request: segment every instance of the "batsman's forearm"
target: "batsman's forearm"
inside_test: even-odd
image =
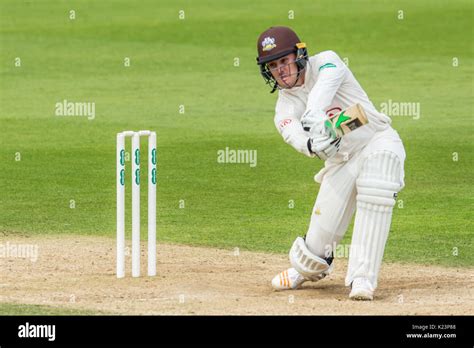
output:
[[[305,134],[304,130],[300,132],[282,132],[282,136],[285,142],[290,145],[296,150],[301,153],[309,157],[315,157],[315,154],[310,151],[310,147],[308,145],[309,137]]]
[[[308,142],[309,134],[305,132],[300,122],[301,121],[294,117],[275,117],[275,125],[277,129],[283,138],[286,143],[290,145],[299,152],[304,154],[309,157],[314,157],[315,155],[309,151],[307,144]]]

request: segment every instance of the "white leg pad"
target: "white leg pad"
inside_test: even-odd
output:
[[[368,156],[364,163],[359,177],[356,184],[357,188],[357,210],[356,214],[347,274],[345,282],[348,287],[355,278],[361,277],[369,280],[375,290],[377,286],[377,280],[390,227],[393,208],[397,192],[401,189],[401,163],[397,155],[388,151],[378,151]]]
[[[326,260],[313,254],[307,247],[304,238],[298,237],[294,242],[289,254],[290,261],[293,268],[294,268],[304,277],[309,280],[318,280],[325,276],[321,275],[328,270],[330,266]]]

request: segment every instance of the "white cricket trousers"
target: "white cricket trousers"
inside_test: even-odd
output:
[[[350,251],[346,285],[349,286],[355,277],[364,277],[370,280],[375,289],[377,285],[377,279],[390,226],[393,206],[396,198],[396,193],[404,187],[404,162],[406,156],[402,142],[398,134],[393,128],[389,127],[383,131],[377,132],[365,147],[345,162],[328,166],[317,176],[321,183],[320,189],[312,211],[309,228],[306,235],[306,242],[308,249],[318,256],[325,258],[331,255],[334,248],[343,237],[347,230],[354,213],[357,209]]]

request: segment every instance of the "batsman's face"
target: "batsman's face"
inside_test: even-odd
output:
[[[285,88],[290,88],[295,86],[298,78],[298,70],[297,66],[295,62],[296,54],[292,53],[278,59],[267,63],[267,66],[280,87]]]

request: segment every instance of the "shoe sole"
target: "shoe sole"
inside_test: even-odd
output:
[[[364,292],[360,292],[362,293],[352,294],[349,296],[352,300],[365,301],[372,301],[373,299],[373,295],[369,293]]]
[[[277,288],[273,287],[273,284],[272,286],[273,290],[278,291],[296,290],[302,286],[302,284],[299,285],[294,288],[287,287],[283,288]]]

